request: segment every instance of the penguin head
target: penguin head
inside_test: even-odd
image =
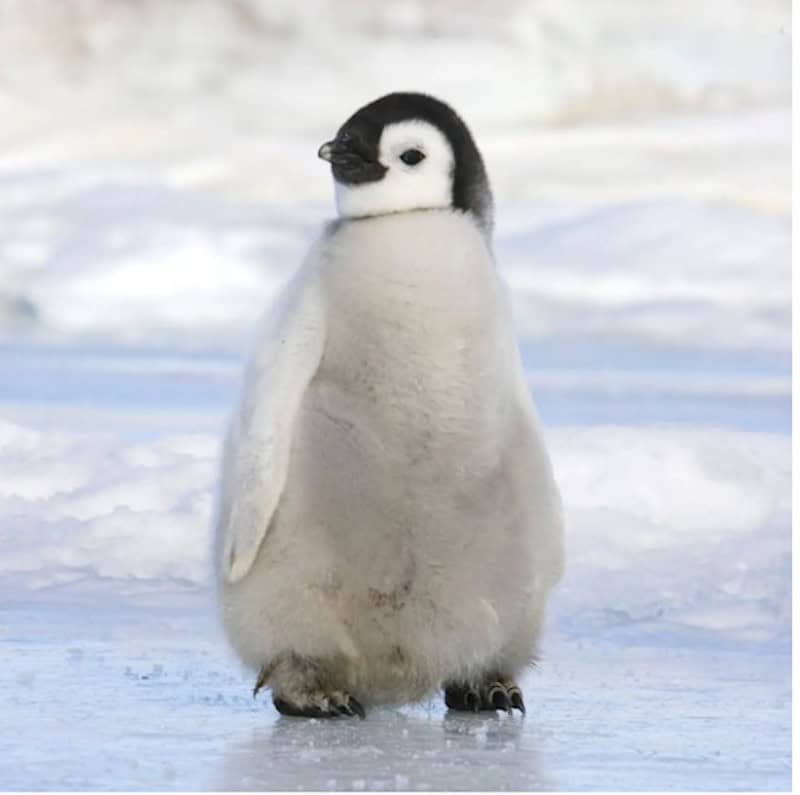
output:
[[[341,126],[335,138],[319,147],[319,157],[331,163],[339,215],[348,218],[358,218],[417,210],[451,208],[471,213],[487,234],[491,233],[493,215],[491,191],[482,158],[466,125],[451,107],[435,98],[420,93],[392,93],[374,101],[358,110]]]

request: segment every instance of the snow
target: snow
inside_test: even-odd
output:
[[[451,2],[192,3],[192,10],[148,0],[135,4],[89,0],[53,6],[18,0],[0,10],[0,548],[0,715],[0,784],[11,789],[787,789],[791,780],[791,241],[789,3],[780,2],[479,2],[455,14]],[[293,270],[333,206],[329,176],[313,154],[348,111],[399,83],[423,89],[450,99],[470,123],[486,156],[497,199],[497,264],[510,288],[527,377],[545,425],[567,518],[568,571],[554,598],[541,666],[525,677],[527,717],[449,715],[441,702],[371,712],[366,722],[302,722],[278,717],[229,652],[216,621],[210,572],[210,515],[220,439],[254,323]]]
[[[72,187],[74,192],[43,204],[22,202],[0,221],[10,273],[5,312],[0,309],[0,340],[26,326],[42,341],[113,342],[128,345],[168,344],[172,347],[235,350],[296,264],[330,208],[313,206],[289,210],[230,206],[174,190],[122,181]],[[554,219],[540,203],[525,200],[498,216],[498,261],[512,291],[522,341],[591,340],[599,335],[624,342],[635,340],[682,347],[765,351],[787,357],[791,322],[785,299],[790,289],[790,218],[752,208],[681,199],[656,198],[612,204],[564,207]],[[46,252],[36,253],[32,239],[40,246],[49,239]],[[42,231],[43,212],[52,232]],[[47,194],[52,180],[46,179],[41,190]]]
[[[637,428],[597,427],[557,429],[549,437],[558,482],[565,498],[570,566],[555,606],[555,614],[570,634],[636,625],[640,631],[653,632],[655,627],[687,628],[725,639],[788,640],[791,578],[789,439],[779,434]],[[119,437],[97,434],[41,431],[2,421],[0,425],[0,511],[5,518],[0,537],[5,554],[0,562],[0,576],[19,587],[39,589],[86,579],[168,580],[209,587],[210,514],[219,440],[214,435],[162,436],[146,443],[121,443]],[[704,581],[697,581],[698,568],[706,573]]]

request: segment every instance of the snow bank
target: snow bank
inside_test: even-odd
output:
[[[224,96],[234,122],[252,122],[262,130],[286,123],[302,129],[322,123],[332,108],[403,86],[434,82],[473,113],[492,123],[524,123],[534,119],[560,123],[661,109],[734,108],[786,101],[790,93],[790,3],[785,0],[707,0],[702,5],[685,0],[651,4],[614,0],[598,0],[588,5],[580,0],[479,0],[465,9],[447,0],[397,0],[379,5],[356,0],[311,0],[307,2],[243,0],[232,4],[198,0],[190,6],[147,0],[134,3],[87,0],[65,4],[36,0],[6,0],[0,32],[1,62],[17,68],[0,68],[4,101],[27,112],[25,119],[48,112],[40,104],[42,98],[78,101],[73,114],[95,109],[102,97],[110,101],[109,110],[117,111],[134,97],[145,109],[170,111],[164,124],[188,120],[198,111],[173,104],[191,92],[204,109]],[[486,84],[486,63],[495,69],[491,86]],[[299,87],[314,86],[314,102]],[[443,61],[454,67],[443,73]]]
[[[25,333],[49,342],[92,342],[183,348],[242,350],[259,316],[289,274],[297,268],[327,214],[322,207],[246,208],[147,183],[102,183],[80,187],[61,201],[21,206],[0,218],[0,254],[5,257],[7,312],[0,311],[0,337]],[[618,341],[644,345],[789,354],[790,346],[790,217],[749,208],[684,200],[664,199],[595,206],[544,207],[533,203],[502,206],[497,238],[497,260],[512,292],[518,329],[523,342]]]
[[[0,252],[5,254],[8,272],[5,290],[20,304],[24,298],[25,313],[0,315],[0,328],[12,337],[24,332],[40,340],[61,343],[77,340],[87,343],[98,340],[125,345],[169,345],[180,348],[239,348],[285,277],[300,264],[309,235],[308,210],[300,208],[280,212],[230,206],[139,180],[109,184],[101,179],[96,183],[71,185],[65,198],[21,207],[0,216]]]
[[[524,229],[498,239],[498,258],[515,299],[517,323],[523,339],[594,340],[604,337],[639,341],[646,344],[704,349],[750,349],[788,352],[791,334],[791,246],[790,219],[736,207],[664,200],[601,207],[571,213],[531,231]]]
[[[567,575],[558,596],[567,625],[579,631],[589,625],[642,630],[657,624],[663,633],[665,623],[715,631],[731,637],[754,640],[789,636],[791,601],[791,440],[783,436],[697,429],[600,428],[556,431],[553,435],[554,461],[565,498],[569,556]]]
[[[553,459],[565,500],[568,534],[568,573],[556,601],[557,618],[567,632],[671,627],[717,633],[733,639],[764,640],[785,637],[790,629],[790,440],[781,436],[721,431],[678,431],[653,428],[626,428],[563,429],[550,434]],[[216,437],[201,435],[162,438],[150,444],[122,444],[110,437],[39,431],[4,422],[0,424],[0,543],[0,576],[38,588],[88,578],[182,580],[201,585],[209,584],[209,521],[217,444]]]
[[[149,445],[120,445],[115,438],[48,431],[42,432],[0,421],[0,515],[4,518],[0,530],[0,574],[18,574],[31,587],[42,587],[89,577],[118,578],[166,578],[197,583],[208,581],[208,528],[216,438],[191,436],[165,437]]]

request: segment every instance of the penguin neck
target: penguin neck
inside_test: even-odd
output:
[[[347,214],[339,212],[337,218],[331,221],[326,228],[326,235],[331,236],[338,230],[350,225],[356,226],[383,219],[397,220],[405,227],[413,226],[426,227],[432,221],[437,218],[453,216],[465,219],[480,232],[489,251],[493,252],[493,215],[491,211],[486,215],[479,215],[470,210],[463,210],[448,205],[447,207],[423,207],[406,210],[390,210],[361,214]]]

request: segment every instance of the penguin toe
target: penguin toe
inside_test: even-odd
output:
[[[496,711],[500,710],[510,713],[515,709],[525,714],[525,706],[520,688],[511,680],[496,680],[492,678],[478,686],[467,684],[450,684],[445,687],[445,702],[448,708],[453,710],[473,712],[484,711]]]
[[[502,710],[511,713],[512,707],[509,693],[503,684],[499,683],[494,683],[488,688],[485,701],[495,710]]]
[[[349,716],[356,716],[362,719],[366,718],[365,710],[358,700],[346,692],[337,692],[332,694],[331,700],[335,705],[340,715]]]
[[[288,700],[277,697],[273,699],[273,703],[277,711],[283,715],[293,717],[320,718],[333,717],[338,715],[338,711],[332,709],[327,705],[323,705],[312,703],[308,703],[299,705]]]
[[[351,696],[347,696],[347,701],[344,706],[346,710],[346,714],[351,716],[355,715],[362,719],[365,719],[366,715],[364,708],[358,700]]]
[[[511,682],[507,689],[509,697],[511,709],[517,709],[524,715],[526,711],[522,693],[519,687]]]
[[[348,694],[340,691],[317,691],[307,695],[299,703],[277,696],[273,698],[273,703],[276,709],[280,714],[293,717],[322,718],[353,717],[365,718],[365,711],[362,705],[354,698]]]
[[[479,691],[475,688],[469,685],[449,685],[445,687],[445,702],[448,708],[459,711],[478,712],[481,708],[481,697]]]

